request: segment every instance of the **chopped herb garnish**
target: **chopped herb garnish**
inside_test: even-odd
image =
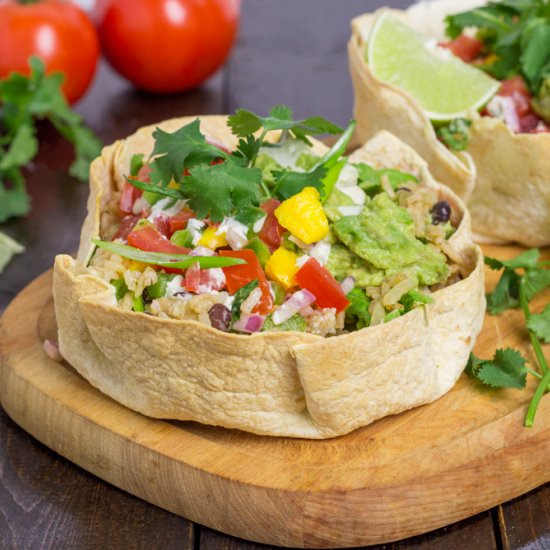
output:
[[[468,148],[469,138],[469,127],[473,124],[471,120],[458,118],[452,121],[447,125],[441,126],[437,128],[436,133],[440,140],[450,149],[456,151],[463,151]]]
[[[541,314],[532,314],[528,304],[536,294],[550,287],[550,270],[547,262],[539,262],[540,252],[536,249],[532,249],[510,260],[503,261],[492,258],[485,258],[485,263],[493,270],[504,270],[493,292],[487,296],[489,313],[496,314],[508,309],[519,308],[523,311],[530,339],[538,365],[538,371],[528,370],[525,365],[526,361],[518,351],[512,349],[498,350],[492,360],[483,360],[471,355],[467,368],[468,374],[493,387],[505,387],[520,388],[525,387],[527,372],[531,372],[540,380],[525,417],[525,426],[532,426],[538,405],[544,393],[550,389],[550,370],[542,349],[541,340],[548,342],[550,335],[550,306],[547,306]]]
[[[100,153],[101,144],[92,131],[83,125],[82,118],[70,109],[61,91],[63,76],[61,72],[46,76],[44,64],[38,57],[30,57],[29,62],[31,72],[29,76],[14,72],[0,82],[0,223],[14,216],[23,216],[30,211],[30,198],[26,191],[22,168],[34,158],[38,151],[38,140],[36,136],[36,120],[48,120],[64,138],[74,145],[75,159],[69,169],[70,174],[83,181],[88,179],[90,161]]]

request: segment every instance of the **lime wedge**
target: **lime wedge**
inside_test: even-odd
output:
[[[367,62],[373,73],[378,79],[408,92],[418,101],[432,121],[445,121],[465,117],[473,110],[478,110],[486,104],[500,87],[500,83],[480,70],[463,62],[449,51],[438,46],[435,39],[431,39],[415,31],[386,11],[382,11],[376,20],[369,35],[367,54]]]

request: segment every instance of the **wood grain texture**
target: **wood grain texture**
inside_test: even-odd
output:
[[[498,512],[499,529],[501,536],[501,542],[503,550],[512,550],[521,548],[527,550],[548,550],[550,546],[550,533],[548,529],[550,522],[550,484],[533,491],[531,494],[520,497],[500,506]]]
[[[166,509],[220,531],[251,540],[278,545],[308,547],[358,546],[396,540],[428,531],[472,515],[537,487],[550,479],[547,456],[550,433],[550,398],[543,398],[534,429],[523,429],[522,420],[535,382],[531,380],[528,391],[488,391],[463,377],[449,394],[433,404],[384,419],[347,436],[321,442],[264,437],[192,423],[168,422],[146,418],[125,408],[95,390],[67,365],[50,361],[43,352],[42,341],[56,334],[50,293],[51,275],[47,273],[31,284],[7,310],[2,321],[2,348],[3,362],[0,397],[4,409],[19,424],[51,448],[105,480]],[[525,337],[515,311],[489,318],[475,351],[485,357],[501,346],[526,347]],[[548,301],[548,295],[539,297],[537,308]]]

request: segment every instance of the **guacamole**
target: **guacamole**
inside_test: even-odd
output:
[[[333,245],[327,268],[338,279],[345,273],[354,277],[358,286],[378,286],[385,277],[405,272],[416,278],[419,284],[428,286],[444,281],[449,271],[445,256],[432,245],[424,243],[415,237],[415,229],[413,220],[408,210],[398,205],[385,193],[381,193],[366,202],[360,214],[341,217],[333,223],[332,230],[342,244]]]

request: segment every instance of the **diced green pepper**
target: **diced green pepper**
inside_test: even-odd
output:
[[[185,248],[191,248],[193,245],[193,237],[191,233],[188,229],[182,229],[184,230],[179,230],[173,233],[170,239],[172,243]]]
[[[137,176],[139,172],[144,165],[145,164],[144,159],[144,155],[142,154],[134,154],[131,159],[130,164],[130,172],[131,176]]]
[[[143,312],[145,311],[143,297],[141,296],[134,296],[133,301],[133,310],[137,312]]]
[[[125,282],[124,277],[119,279],[109,281],[111,285],[115,287],[115,295],[117,300],[121,300],[129,290]]]
[[[305,318],[297,312],[292,317],[277,326],[273,323],[271,315],[267,317],[262,328],[262,332],[269,331],[293,331],[304,332],[307,326],[307,322]]]
[[[142,196],[151,206],[155,204],[161,200],[162,199],[167,198],[163,195],[152,191],[144,191]]]
[[[156,299],[161,298],[165,296],[168,283],[174,279],[175,275],[171,274],[163,273],[158,273],[157,280],[155,283],[146,287],[146,291],[148,295],[151,299]]]
[[[255,237],[250,240],[244,248],[253,250],[259,260],[262,267],[264,268],[270,256],[270,251],[266,244],[258,237]]]
[[[271,286],[273,290],[274,298],[274,303],[277,305],[281,305],[285,300],[286,294],[286,290],[280,285],[276,283],[272,282],[270,282]]]

